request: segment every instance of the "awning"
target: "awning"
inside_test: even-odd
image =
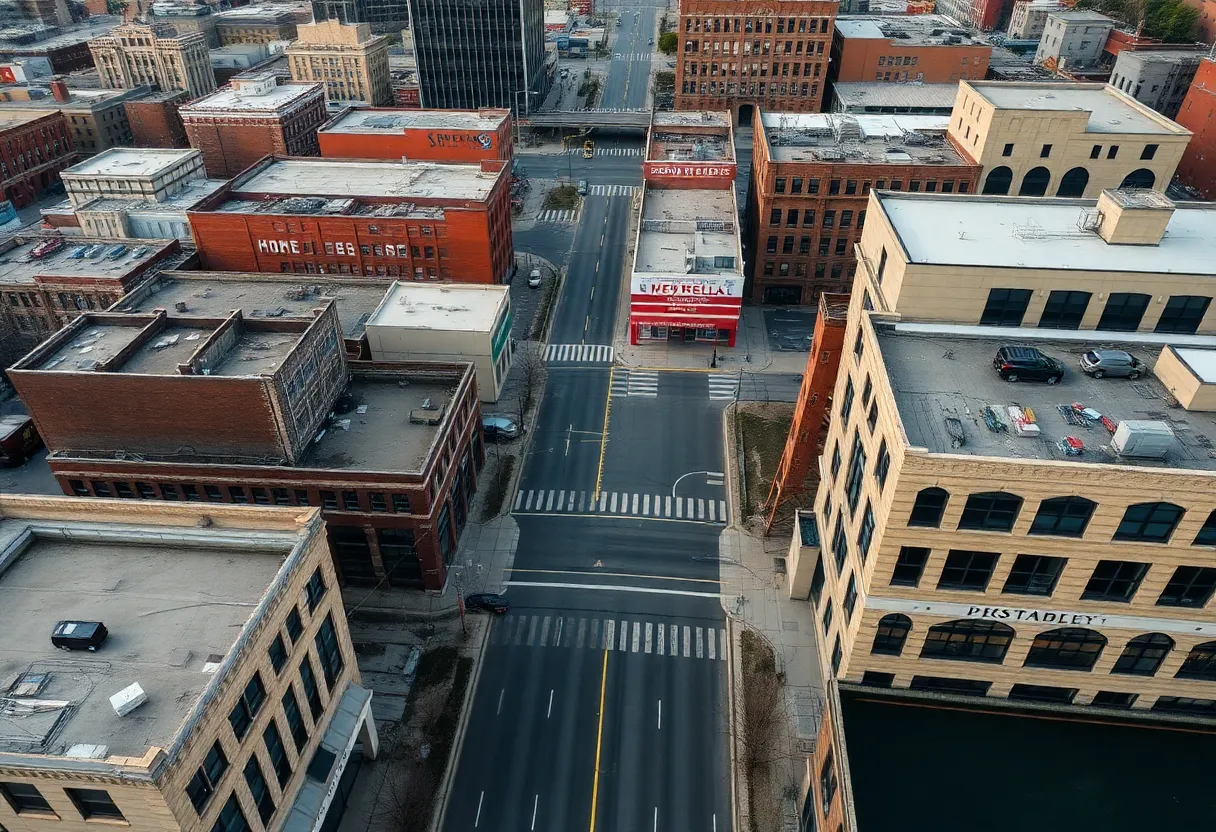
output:
[[[307,772],[290,811],[282,826],[283,832],[318,832],[337,789],[365,719],[370,718],[371,691],[351,682],[345,689],[329,724],[307,767]]]

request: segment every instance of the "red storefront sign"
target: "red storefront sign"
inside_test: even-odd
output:
[[[631,288],[631,323],[632,341],[637,344],[639,327],[659,327],[704,330],[728,331],[731,345],[741,311],[743,276],[726,275],[722,276],[679,276],[633,277]]]
[[[737,166],[734,162],[646,162],[643,169],[644,179],[665,184],[669,187],[679,187],[686,184],[690,187],[703,188],[713,187],[717,185],[727,186],[735,181]]]

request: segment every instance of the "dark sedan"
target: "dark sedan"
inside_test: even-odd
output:
[[[509,601],[504,596],[490,593],[479,593],[466,596],[464,601],[466,610],[472,611],[477,610],[491,611],[498,614],[502,614],[508,611],[510,607]]]

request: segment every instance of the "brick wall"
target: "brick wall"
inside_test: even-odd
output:
[[[0,161],[3,165],[0,181],[4,199],[10,200],[16,208],[22,208],[35,201],[50,188],[60,183],[58,172],[74,164],[77,157],[63,112],[51,112],[0,131]]]
[[[1216,63],[1206,58],[1201,63],[1176,118],[1177,122],[1194,133],[1177,169],[1178,176],[1182,183],[1196,189],[1202,199],[1208,200],[1216,198],[1216,126],[1212,121],[1212,116],[1216,111]]]
[[[184,90],[170,96],[164,96],[149,100],[137,100],[124,103],[125,109],[135,147],[148,148],[183,148],[188,146],[186,133],[178,108],[189,100],[189,95]]]
[[[844,38],[837,36],[833,45],[836,79],[841,82],[918,81],[925,83],[949,83],[964,79],[983,80],[986,76],[991,54],[991,45],[931,45],[909,46],[888,38]]]
[[[435,160],[449,162],[476,162],[485,159],[510,160],[512,153],[511,123],[508,117],[495,131],[463,130],[408,129],[389,134],[323,132],[319,134],[320,151],[323,156],[341,158]],[[482,136],[491,144],[485,148],[480,140]]]

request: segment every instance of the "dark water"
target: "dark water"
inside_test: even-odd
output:
[[[859,832],[955,832],[1127,832],[1216,830],[1216,735],[1118,725],[1076,722],[930,708],[863,699],[845,693],[843,710]]]

